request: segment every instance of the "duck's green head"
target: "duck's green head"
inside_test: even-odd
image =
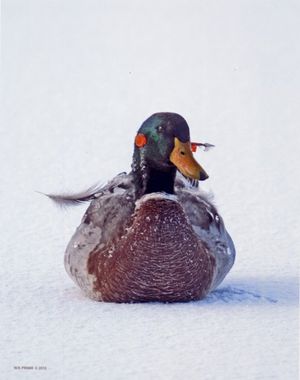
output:
[[[188,125],[184,118],[178,114],[174,113],[162,112],[164,113],[155,113],[146,120],[139,129],[135,138],[135,144],[132,168],[133,172],[141,170],[145,172],[151,170],[157,172],[166,173],[173,171],[179,170],[183,175],[192,179],[205,180],[208,176],[204,169],[197,163],[193,156],[191,146],[189,129]]]

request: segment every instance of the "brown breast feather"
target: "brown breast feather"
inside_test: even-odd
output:
[[[214,276],[215,268],[215,262],[206,245],[199,240],[189,223],[180,204],[173,200],[161,198],[150,198],[140,204],[120,237],[112,244],[104,249],[95,248],[90,254],[88,262],[88,272],[97,278],[94,284],[95,290],[101,292],[103,301],[120,302],[131,302],[160,301],[167,302],[196,300],[204,297],[208,292]]]

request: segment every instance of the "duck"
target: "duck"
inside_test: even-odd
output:
[[[86,296],[96,301],[122,303],[149,302],[184,302],[201,300],[220,285],[234,264],[236,252],[232,239],[225,227],[223,220],[209,196],[199,186],[199,181],[207,180],[208,174],[192,155],[198,146],[211,147],[211,144],[197,143],[191,142],[189,125],[181,115],[171,112],[160,112],[152,115],[143,122],[135,135],[131,171],[118,174],[104,186],[89,189],[82,193],[70,195],[55,195],[47,194],[52,200],[60,204],[78,204],[84,202],[90,202],[80,224],[65,249],[64,263],[65,269],[70,277]]]

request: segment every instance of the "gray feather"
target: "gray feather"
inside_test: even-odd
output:
[[[207,151],[214,147],[215,147],[215,145],[208,143],[200,143],[192,142],[191,144],[196,146],[199,147],[203,147],[204,151]]]
[[[55,204],[61,207],[75,206],[92,200],[97,198],[101,193],[101,189],[103,188],[103,185],[96,184],[85,190],[78,193],[72,194],[62,193],[64,194],[50,194],[44,193],[37,191],[37,192],[46,196],[52,200]]]

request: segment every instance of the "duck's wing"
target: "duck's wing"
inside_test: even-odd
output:
[[[188,186],[179,178],[177,178],[175,188],[178,199],[184,209],[187,216],[195,232],[201,241],[206,243],[216,260],[217,268],[216,275],[211,290],[215,289],[223,280],[233,265],[235,258],[235,248],[232,240],[226,229],[222,218],[217,211],[216,207],[211,203],[211,196],[201,192],[196,188],[192,186]]]
[[[91,253],[97,251],[101,255],[110,255],[109,250],[123,235],[135,207],[135,188],[131,174],[123,174],[117,176],[101,189],[92,200],[83,217],[81,223],[70,240],[65,253],[65,266],[66,270],[75,283],[77,283],[89,297],[101,300],[101,294],[96,294],[94,290],[94,284],[97,279],[89,271],[88,264]]]
[[[84,215],[82,221],[87,224],[91,223],[95,226],[105,229],[104,233],[108,233],[111,236],[115,228],[115,224],[121,224],[127,216],[129,217],[133,211],[135,206],[136,194],[133,178],[131,174],[121,173],[112,180],[96,194],[90,205]],[[112,224],[110,229],[110,223]]]

